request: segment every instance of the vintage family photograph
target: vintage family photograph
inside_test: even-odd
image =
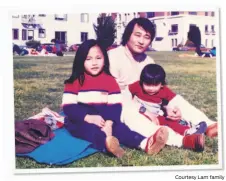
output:
[[[219,11],[153,11],[147,12],[142,11],[130,12],[114,12],[54,14],[46,13],[40,14],[24,13],[12,15],[12,43],[14,86],[15,142],[15,160],[16,170],[56,168],[108,168],[113,167],[126,168],[137,167],[141,169],[148,166],[149,170],[153,168],[166,166],[172,169],[176,166],[212,166],[221,165],[222,154],[220,145],[221,139],[221,102],[220,98],[221,92],[219,81],[220,73],[219,44],[218,40],[219,32]]]

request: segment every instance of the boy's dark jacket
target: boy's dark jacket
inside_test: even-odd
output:
[[[30,119],[28,120],[20,121],[16,121],[15,124],[15,138],[16,150],[16,154],[28,153],[33,151],[36,148],[42,144],[44,144],[46,143],[54,137],[54,135],[49,126],[43,121],[38,120],[34,119]]]

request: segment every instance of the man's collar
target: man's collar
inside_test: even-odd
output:
[[[141,62],[145,60],[147,56],[145,53],[136,54],[136,55],[131,53],[131,52],[127,46],[126,44],[125,47],[125,51],[127,56],[131,59],[137,62]]]

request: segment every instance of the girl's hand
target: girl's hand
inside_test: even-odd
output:
[[[171,108],[167,106],[166,105],[167,118],[173,120],[180,120],[182,117],[180,109],[177,107]]]
[[[97,115],[87,115],[89,114],[86,115],[84,120],[89,123],[94,124],[102,128],[105,124],[105,121],[101,116]]]
[[[112,136],[112,131],[113,121],[109,120],[106,120],[104,127],[101,128],[102,131],[105,132],[106,136]]]

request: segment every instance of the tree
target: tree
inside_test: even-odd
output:
[[[188,40],[192,41],[194,44],[196,48],[196,53],[200,56],[202,56],[202,53],[200,48],[201,42],[201,34],[199,28],[200,27],[195,26],[191,26],[189,31],[188,34]]]
[[[97,25],[93,24],[94,30],[96,34],[97,40],[98,41],[100,42],[103,47],[107,49],[108,48],[113,44],[116,37],[116,25],[114,21],[111,16],[104,16],[100,15],[97,20]]]

